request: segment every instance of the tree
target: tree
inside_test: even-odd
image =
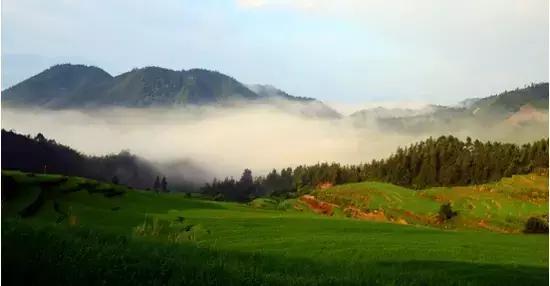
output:
[[[167,185],[168,185],[167,182],[166,178],[163,176],[161,184],[162,190],[164,192],[168,192]]]
[[[239,183],[245,186],[249,186],[253,184],[253,180],[252,171],[249,169],[245,169],[240,179]]]
[[[538,217],[531,217],[526,221],[524,232],[527,233],[547,233],[549,232],[548,219],[548,215],[544,215],[546,216]]]
[[[240,179],[236,182],[232,179],[218,182],[215,180],[203,188],[204,192],[212,196],[222,192],[224,199],[243,201],[250,200],[253,196],[269,194],[273,196],[288,197],[297,193],[308,193],[320,186],[331,184],[343,184],[368,180],[386,182],[418,189],[437,186],[448,186],[482,184],[498,180],[504,176],[529,173],[540,168],[548,169],[549,153],[548,139],[543,139],[532,143],[519,146],[514,144],[493,142],[483,142],[469,138],[464,142],[452,136],[442,136],[436,139],[432,138],[401,148],[387,158],[353,166],[334,163],[319,163],[307,166],[303,165],[278,171],[274,169],[264,177],[253,178],[252,173],[249,169],[245,169]],[[448,214],[453,216],[452,209]]]
[[[44,143],[48,141],[47,140],[43,134],[42,133],[39,133],[35,136],[34,140],[40,143]]]
[[[153,189],[158,193],[160,188],[160,180],[159,176],[157,176],[154,183]]]
[[[440,220],[443,221],[450,219],[458,215],[458,212],[452,210],[452,207],[450,202],[443,204],[440,206],[439,215]]]

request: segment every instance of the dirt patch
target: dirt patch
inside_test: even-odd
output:
[[[313,196],[311,195],[305,195],[299,198],[301,199],[299,200],[307,204],[309,208],[313,210],[314,212],[326,215],[328,215],[332,216],[334,213],[334,208],[338,206],[337,205],[318,200]]]
[[[443,223],[438,219],[438,216],[423,216],[415,214],[410,211],[404,211],[404,214],[403,212],[404,217],[409,219],[406,221],[412,221],[413,223],[432,224],[439,224]]]
[[[383,211],[376,210],[370,211],[363,211],[358,208],[352,206],[348,206],[348,207],[344,209],[344,214],[345,212],[346,216],[364,220],[381,221],[387,221],[387,219]]]
[[[488,226],[485,222],[484,220],[480,220],[477,224],[478,226],[484,228],[488,228]]]
[[[506,123],[514,126],[519,126],[524,123],[533,122],[543,122],[548,119],[548,115],[538,110],[530,104],[526,104],[521,106],[519,110],[515,113],[505,120]]]
[[[329,182],[323,182],[325,183],[321,183],[317,185],[317,189],[318,189],[322,190],[327,189],[333,186],[333,184]]]
[[[408,223],[406,220],[402,218],[398,218],[395,222],[398,224],[407,225]]]

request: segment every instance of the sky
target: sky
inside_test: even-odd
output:
[[[3,0],[1,9],[2,89],[12,85],[54,64],[67,62],[99,66],[114,76],[136,67],[159,66],[177,70],[199,68],[217,70],[248,84],[259,83],[273,85],[293,95],[313,97],[342,107],[395,102],[453,104],[466,98],[487,96],[531,83],[548,80],[548,0],[465,0],[461,1],[423,0],[412,1],[406,0],[383,1],[369,0],[233,0],[221,1],[162,0],[156,1],[134,0]]]

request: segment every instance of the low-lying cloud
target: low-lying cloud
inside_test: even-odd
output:
[[[238,176],[244,168],[251,168],[255,175],[265,174],[272,169],[321,162],[338,162],[344,164],[354,164],[387,157],[397,148],[426,138],[427,134],[407,135],[380,130],[373,124],[357,128],[350,119],[315,119],[284,112],[279,108],[259,105],[237,107],[203,107],[135,109],[127,108],[112,108],[96,110],[74,110],[2,109],[2,128],[13,129],[19,133],[35,135],[40,132],[47,137],[89,155],[103,155],[128,150],[137,155],[154,162],[176,166],[181,162],[193,162],[198,168],[191,174],[183,174],[187,171],[171,170],[189,178],[204,180],[214,177]],[[434,136],[448,134],[435,132]],[[458,134],[464,136],[473,134]]]

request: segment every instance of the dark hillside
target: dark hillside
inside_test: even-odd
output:
[[[2,168],[37,173],[52,173],[84,177],[104,181],[111,181],[114,176],[118,177],[120,183],[135,187],[144,188],[151,187],[152,183],[158,174],[154,167],[145,161],[127,152],[100,157],[86,156],[68,147],[47,139],[40,134],[33,138],[14,133],[10,131],[2,130]]]

